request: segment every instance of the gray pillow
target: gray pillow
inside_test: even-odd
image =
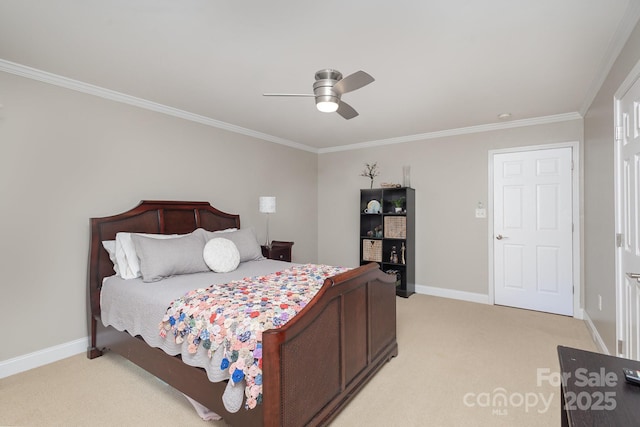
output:
[[[201,232],[205,239],[205,243],[214,238],[221,237],[232,241],[236,246],[240,254],[240,262],[255,260],[260,260],[264,259],[261,249],[254,232],[252,228],[248,228],[235,231],[225,231],[211,232],[203,229]]]
[[[155,239],[134,234],[131,236],[135,246],[137,255],[140,261],[140,268],[142,276],[144,282],[151,282],[160,280],[165,277],[176,275],[210,271],[203,258],[204,243],[201,236],[195,233],[171,239]]]

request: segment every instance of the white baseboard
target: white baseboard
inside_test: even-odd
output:
[[[41,366],[69,357],[86,352],[89,344],[89,338],[85,337],[69,342],[3,361],[0,361],[0,379]]]
[[[447,298],[472,302],[486,304],[490,304],[489,297],[487,294],[482,294],[456,290],[420,285],[415,285],[415,289],[416,293],[421,294]],[[581,320],[586,316],[586,312],[580,308],[574,312],[574,318]],[[592,323],[591,326],[595,330]]]
[[[580,308],[574,310],[574,314],[573,317],[580,320],[584,320],[585,313],[584,309]]]
[[[415,285],[416,293],[459,300],[485,304],[489,304],[489,296],[485,294],[481,294],[463,291],[420,285]]]
[[[594,341],[598,347],[601,352],[608,355],[611,355],[606,345],[599,334],[597,329],[590,318],[587,312],[583,310],[583,319],[587,327],[591,334]]]

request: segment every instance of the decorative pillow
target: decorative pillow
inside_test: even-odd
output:
[[[264,259],[261,249],[254,232],[251,228],[247,228],[234,231],[220,231],[212,232],[204,230],[202,231],[205,236],[205,241],[208,241],[216,237],[222,237],[232,241],[237,248],[240,254],[240,262],[243,262],[253,260],[260,260]]]
[[[231,240],[224,238],[217,237],[208,241],[205,246],[203,252],[204,261],[211,270],[218,273],[226,273],[235,270],[238,266],[240,262],[240,254],[237,247]]]
[[[131,236],[135,234],[156,239],[171,239],[181,236],[176,234],[167,235],[159,234],[131,233],[127,232],[118,232],[116,235],[116,242],[115,251],[116,260],[120,274],[123,279],[131,279],[141,277],[141,272],[139,262],[134,243],[133,242]]]
[[[116,254],[116,241],[114,240],[111,240],[107,241],[102,241],[102,244],[105,250],[108,252],[110,259],[113,264],[114,272],[115,270],[116,275],[120,275],[119,268],[117,261]]]
[[[144,282],[150,282],[157,281],[170,276],[208,271],[208,267],[203,258],[204,243],[201,236],[193,233],[186,235],[169,239],[158,239],[136,234],[131,235],[140,264],[140,268],[142,276]]]

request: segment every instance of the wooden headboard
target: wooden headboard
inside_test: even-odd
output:
[[[203,228],[210,231],[222,230],[228,228],[240,228],[240,219],[239,215],[225,213],[214,208],[207,202],[163,201],[142,201],[139,205],[128,211],[113,216],[90,219],[91,227],[88,280],[91,317],[99,316],[100,312],[100,292],[103,278],[114,274],[113,266],[108,254],[102,245],[102,241],[109,240],[114,240],[117,232],[133,232],[159,234],[187,234],[198,228]]]

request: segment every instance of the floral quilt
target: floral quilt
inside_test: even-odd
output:
[[[205,289],[197,289],[172,302],[159,326],[162,338],[172,337],[178,345],[187,340],[189,353],[195,353],[201,345],[207,350],[210,358],[215,351],[224,351],[220,369],[228,370],[232,383],[245,382],[245,409],[251,409],[262,402],[262,331],[283,326],[308,304],[320,289],[325,279],[348,270],[348,268],[322,265],[305,264],[267,275],[241,279],[221,285],[213,285]]]

